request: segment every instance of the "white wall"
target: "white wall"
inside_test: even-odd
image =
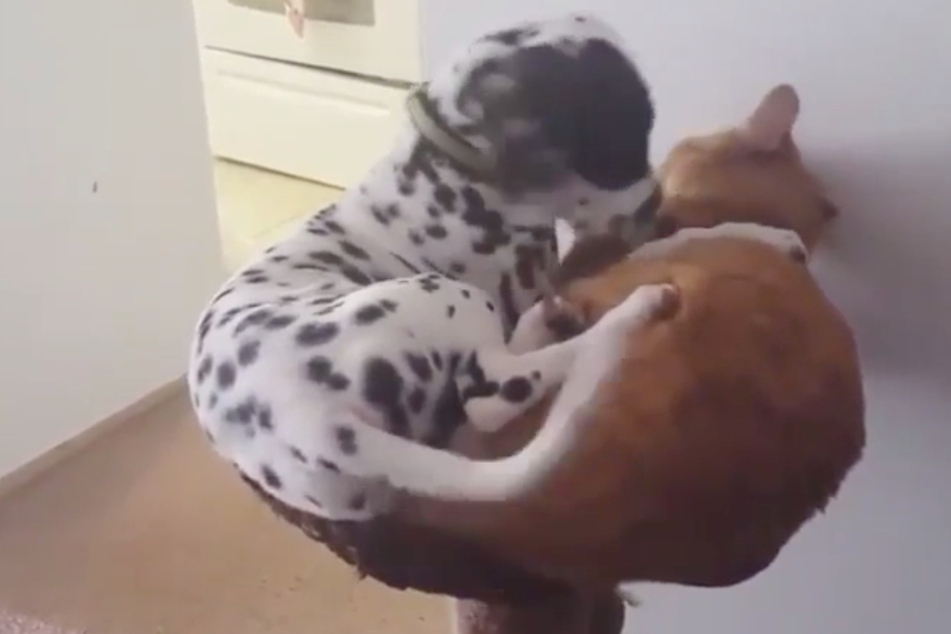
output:
[[[210,164],[201,100],[197,55],[189,1],[131,2],[124,0],[89,0],[52,3],[10,0],[0,3],[0,302],[0,475],[133,402],[183,372],[187,343],[198,313],[221,275]]]
[[[424,0],[425,53],[429,66],[460,40],[506,21],[586,8],[607,17],[627,36],[656,97],[659,115],[654,147],[657,158],[681,135],[727,123],[746,112],[773,83],[790,80],[799,89],[804,105],[799,137],[808,157],[826,180],[845,214],[817,264],[822,283],[849,318],[859,337],[867,378],[869,442],[867,456],[827,514],[810,525],[767,573],[737,588],[715,591],[649,588],[642,593],[647,606],[630,617],[630,633],[779,634],[928,634],[951,631],[951,172],[951,5],[933,0],[799,0],[779,3],[760,0],[668,0],[649,2],[542,0],[481,0],[461,10],[456,2]]]

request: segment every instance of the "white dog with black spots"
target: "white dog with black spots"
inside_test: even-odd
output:
[[[577,234],[611,231],[630,237],[633,247],[651,224],[659,197],[648,159],[648,139],[655,117],[648,90],[615,33],[591,15],[573,15],[492,32],[459,51],[414,97],[415,122],[360,183],[231,278],[203,312],[192,347],[188,382],[198,419],[216,451],[247,477],[286,505],[334,520],[364,520],[388,511],[396,490],[444,499],[493,501],[512,499],[536,483],[572,444],[600,379],[612,372],[623,337],[654,315],[675,290],[666,286],[641,287],[584,334],[562,343],[551,343],[541,302],[549,268],[556,257],[555,219],[566,221]],[[496,430],[560,386],[544,430],[516,456],[498,461],[474,461],[445,451],[457,429],[468,422],[483,430]],[[791,233],[759,228],[752,236],[788,249]]]

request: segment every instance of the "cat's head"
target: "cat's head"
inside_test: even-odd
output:
[[[664,237],[683,227],[708,227],[725,222],[752,222],[797,231],[809,250],[813,249],[827,223],[838,214],[838,210],[825,194],[819,182],[804,165],[792,133],[799,114],[799,98],[793,87],[783,84],[771,89],[747,118],[736,126],[704,135],[688,137],[675,145],[658,171],[664,194],[664,203],[658,216],[656,237]]]

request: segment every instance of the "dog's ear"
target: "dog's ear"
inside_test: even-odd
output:
[[[758,150],[771,152],[781,149],[784,144],[791,143],[791,133],[798,117],[800,104],[798,95],[792,85],[782,84],[775,87],[766,94],[753,112],[739,129],[740,134],[753,147]]]
[[[569,151],[570,167],[589,182],[603,189],[614,190],[628,187],[649,173],[649,137],[654,121],[654,110],[647,87],[634,66],[619,49],[603,40],[593,40],[584,45],[574,65],[577,81],[574,94],[577,126]]]
[[[553,188],[572,171],[599,188],[613,190],[625,188],[646,176],[649,170],[648,137],[653,124],[654,112],[646,86],[624,54],[606,41],[590,40],[573,49],[547,44],[516,49],[505,60],[491,60],[478,70],[460,95],[463,102],[478,104],[480,132],[489,143],[495,155],[502,187],[510,191]]]

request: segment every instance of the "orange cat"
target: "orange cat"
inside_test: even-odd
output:
[[[671,281],[680,291],[673,314],[630,333],[626,352],[614,378],[600,386],[596,408],[575,447],[537,489],[516,502],[500,504],[449,504],[426,499],[403,500],[398,520],[437,529],[477,542],[499,556],[546,577],[565,580],[577,587],[605,587],[635,579],[717,587],[741,582],[767,567],[800,526],[828,503],[864,447],[864,400],[856,349],[851,331],[802,263],[766,244],[738,238],[692,239],[655,257],[649,243],[634,257],[617,263],[585,261],[604,250],[581,245],[565,262],[563,298],[590,325],[641,285]],[[687,139],[674,148],[660,172],[666,196],[658,221],[664,233],[742,220],[796,230],[811,250],[834,210],[802,163],[791,134],[798,112],[798,97],[789,86],[771,90],[744,124],[715,134]],[[529,440],[545,419],[547,403],[490,437],[459,437],[459,451],[486,458],[512,454]]]

